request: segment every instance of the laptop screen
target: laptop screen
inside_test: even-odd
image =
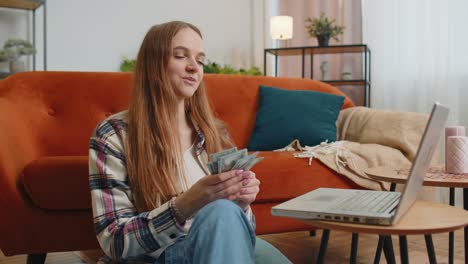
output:
[[[423,184],[425,175],[428,169],[440,138],[448,116],[449,109],[436,102],[433,106],[429,119],[426,125],[425,130],[421,139],[416,156],[413,162],[408,179],[405,185],[401,199],[394,218],[392,222],[396,223],[399,219],[412,205],[416,199],[417,195]]]

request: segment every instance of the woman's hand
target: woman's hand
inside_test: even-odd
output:
[[[254,172],[250,171],[246,171],[243,173],[245,177],[242,183],[243,187],[240,192],[237,198],[237,203],[245,212],[251,203],[255,201],[257,195],[260,189],[259,187],[260,183],[260,181],[256,178],[256,174]]]
[[[249,186],[245,184],[245,180],[251,181],[251,174],[242,170],[233,170],[231,171],[225,172],[213,175],[209,175],[202,178],[198,181],[190,188],[185,192],[176,198],[176,205],[181,214],[185,217],[189,217],[204,206],[212,201],[224,198],[231,200],[239,199],[242,195],[242,190]]]

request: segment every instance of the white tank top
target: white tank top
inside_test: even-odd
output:
[[[195,150],[195,144],[193,144],[190,148],[186,150],[184,154],[184,158],[186,169],[188,176],[188,181],[189,187],[190,187],[203,177],[207,175],[206,174],[200,165],[197,158]],[[193,220],[193,218],[191,218],[187,220],[183,227],[187,232],[190,228]]]
[[[184,159],[187,173],[188,173],[188,181],[189,187],[190,187],[200,179],[206,175],[204,171],[200,165],[197,158],[195,150],[195,144],[193,144],[190,148],[185,151],[184,155]]]

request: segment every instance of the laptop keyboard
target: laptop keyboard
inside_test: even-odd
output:
[[[378,213],[383,212],[399,197],[399,193],[393,192],[384,192],[386,193],[378,192],[357,192],[351,196],[347,197],[341,201],[331,206],[329,209],[336,210],[343,210],[352,212],[355,211],[361,211],[373,212]]]

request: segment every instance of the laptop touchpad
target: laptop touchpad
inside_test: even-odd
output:
[[[339,196],[333,195],[321,195],[317,196],[312,199],[318,202],[330,202],[335,200],[339,198]]]

